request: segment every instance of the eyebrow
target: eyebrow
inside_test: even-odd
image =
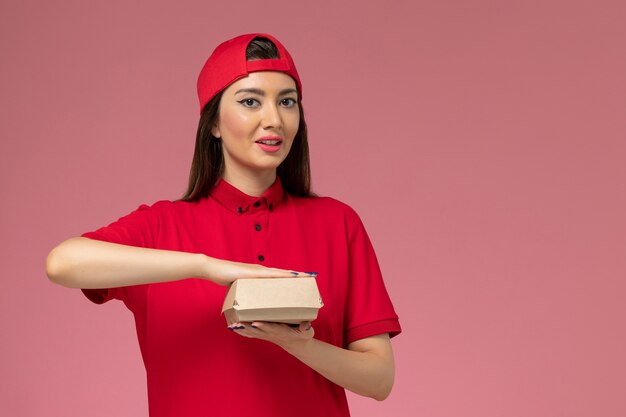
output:
[[[263,90],[255,88],[244,88],[237,90],[234,94],[236,95],[242,93],[251,93],[256,94],[260,96],[265,96],[265,92]],[[280,91],[279,96],[281,96],[292,93],[296,93],[297,95],[297,90],[292,88],[288,89],[284,89]]]

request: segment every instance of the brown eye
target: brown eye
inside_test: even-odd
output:
[[[294,106],[297,103],[295,99],[291,98],[287,98],[282,100],[281,99],[281,104],[284,106],[289,108]]]
[[[259,104],[257,100],[256,99],[249,98],[245,99],[244,99],[237,102],[241,104],[245,107],[257,107],[258,103]]]

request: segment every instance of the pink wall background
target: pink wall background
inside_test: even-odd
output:
[[[198,112],[195,91],[196,74],[217,42],[244,32],[267,31],[279,37],[292,52],[304,83],[304,103],[310,129],[315,190],[350,203],[361,215],[372,238],[405,332],[393,341],[398,367],[394,393],[383,403],[350,395],[353,416],[504,417],[626,416],[626,284],[626,4],[622,1],[350,1],[338,2],[248,1],[214,3],[205,1],[30,1],[0,3],[0,179],[1,266],[0,293],[0,414],[4,416],[147,416],[145,375],[130,313],[118,301],[95,307],[77,291],[50,284],[43,269],[47,253],[60,241],[113,221],[143,203],[178,198],[184,190],[193,151]]]

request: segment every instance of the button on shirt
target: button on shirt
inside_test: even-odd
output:
[[[342,347],[356,340],[383,333],[395,336],[402,330],[385,287],[372,245],[358,215],[347,205],[328,197],[301,198],[285,193],[278,179],[261,197],[248,196],[222,179],[208,196],[195,202],[161,200],[150,206],[142,204],[137,209],[107,226],[81,235],[88,238],[141,247],[202,253],[212,257],[298,271],[318,271],[316,281],[324,303],[313,325],[317,339]],[[122,300],[134,315],[139,343],[147,374],[150,417],[187,417],[210,416],[250,417],[311,416],[350,416],[344,389],[326,379],[276,345],[262,340],[246,338],[228,330],[221,309],[227,288],[203,279],[192,277],[179,281],[105,289],[84,289],[83,293],[92,301],[99,304],[115,299]]]

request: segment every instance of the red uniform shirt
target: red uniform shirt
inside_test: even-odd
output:
[[[161,200],[151,206],[140,205],[136,210],[105,227],[81,235],[89,238],[135,246],[206,254],[213,257],[298,271],[314,271],[319,273],[316,279],[324,304],[313,324],[316,338],[334,345],[344,347],[356,340],[383,333],[398,334],[401,330],[397,316],[386,291],[374,251],[358,215],[347,205],[328,197],[300,198],[285,193],[279,179],[260,197],[248,196],[221,179],[208,197],[195,202]],[[266,341],[246,338],[228,330],[221,309],[227,287],[194,277],[180,281],[83,291],[90,300],[99,304],[114,298],[122,300],[134,314],[140,347],[147,374],[150,417],[197,417],[201,416],[260,417],[350,416],[344,389],[326,379],[276,345]]]

